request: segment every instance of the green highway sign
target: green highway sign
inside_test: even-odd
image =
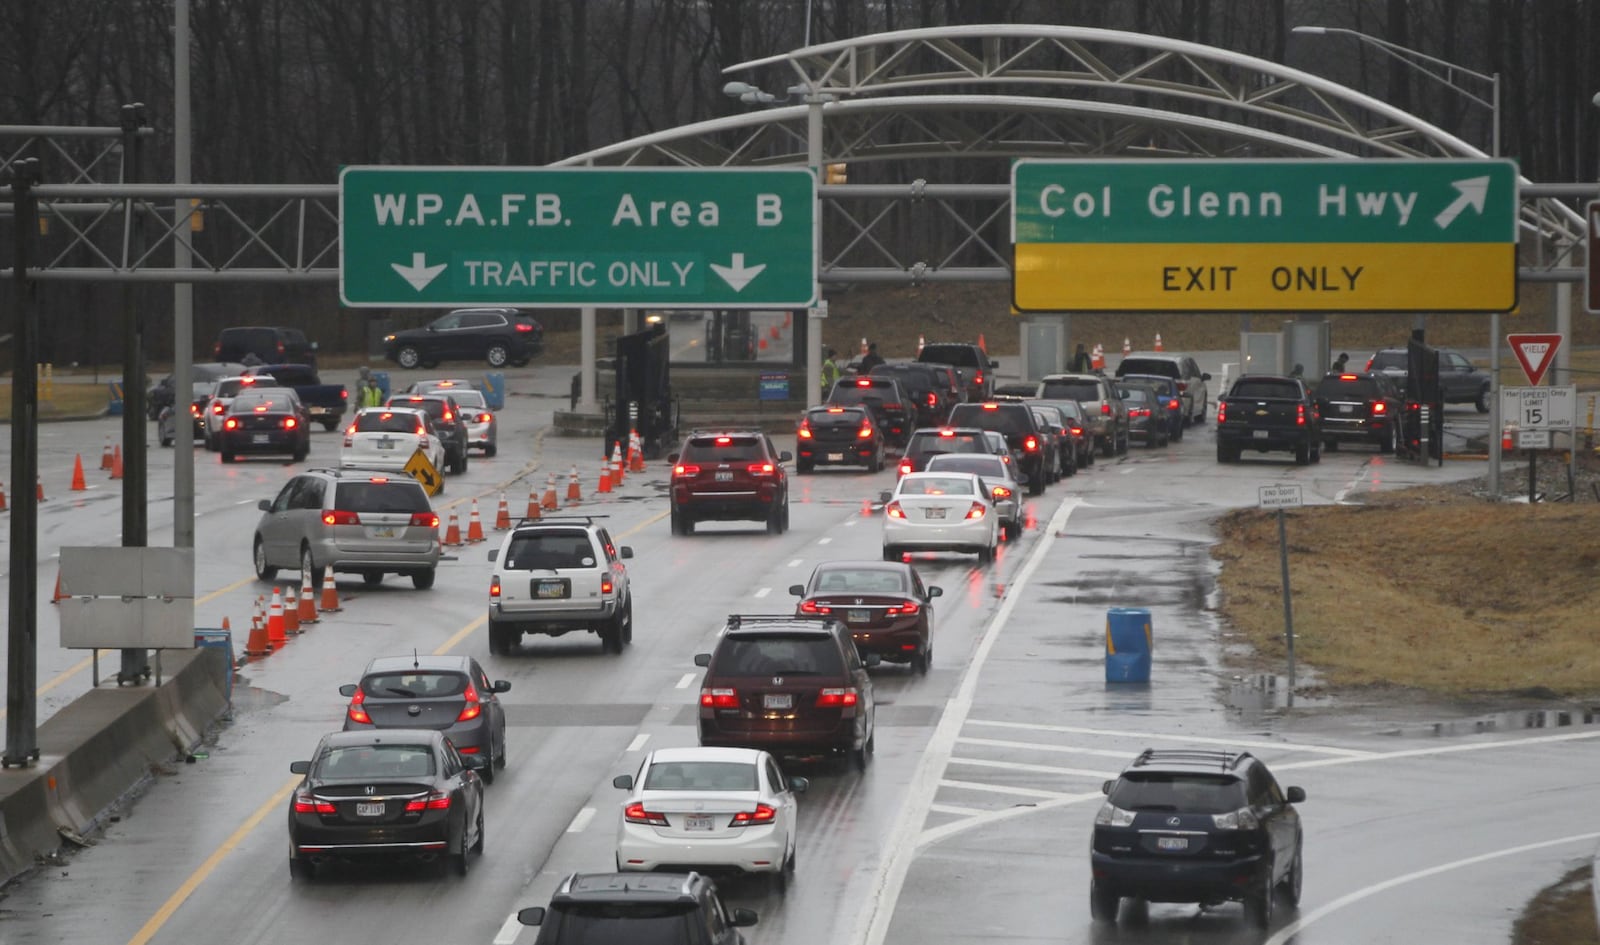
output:
[[[1298,160],[1023,160],[1013,165],[1013,231],[1016,246],[1014,300],[1018,310],[1221,311],[1504,311],[1515,306],[1518,174],[1512,161],[1451,159]]]
[[[794,308],[810,306],[816,297],[816,181],[809,169],[346,167],[340,174],[340,286],[343,303],[355,307],[439,307],[496,304],[525,307]]]

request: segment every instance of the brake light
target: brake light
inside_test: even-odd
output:
[[[996,403],[985,403],[981,405],[981,409],[987,411],[993,411],[997,410],[999,405]]]
[[[931,391],[927,395],[926,403],[928,407],[937,407],[937,395]]]
[[[715,443],[718,445],[728,445],[732,443],[731,437],[725,436],[720,436],[715,438]]]
[[[257,413],[266,413],[270,408],[270,404],[262,404],[254,407],[253,411]]]
[[[1028,452],[1034,452],[1038,450],[1039,446],[1037,438],[1033,436],[1027,436],[1024,441],[1024,449]]]
[[[190,410],[191,416],[195,417],[199,417],[201,412],[199,406],[196,404],[190,404]]]
[[[1297,417],[1296,422],[1298,426],[1304,426],[1307,422],[1305,406],[1304,404],[1297,404]]]
[[[225,405],[219,401],[213,404],[211,410],[214,413],[219,415],[223,414],[225,410]]]
[[[758,476],[765,475],[772,475],[775,471],[774,465],[770,463],[758,463],[751,464],[746,468],[749,474]]]
[[[293,806],[294,812],[301,814],[314,813],[324,815],[331,815],[337,812],[334,803],[317,799],[310,794],[304,792],[295,794]]]
[[[285,350],[285,346],[281,340],[277,343],[276,348],[279,354],[283,354]]]
[[[1223,423],[1226,419],[1226,404],[1223,402],[1219,402],[1217,406],[1217,423]]]
[[[886,610],[886,616],[913,616],[919,613],[921,606],[914,602],[907,602],[900,605],[892,606]]]
[[[904,520],[906,516],[903,509],[897,501],[891,501],[885,508],[885,515],[889,518]]]
[[[992,493],[995,499],[1005,499],[1011,497],[1013,491],[1008,488],[1003,486],[998,486],[994,488]]]
[[[939,431],[939,436],[949,438],[954,436],[954,430],[948,429],[943,429]]]
[[[1084,431],[1082,427],[1075,426],[1070,428],[1070,432],[1074,437],[1082,435]]]
[[[492,577],[488,595],[493,599],[497,599],[501,597],[502,591],[501,583],[498,574]]]
[[[1176,383],[1181,394],[1187,392],[1187,386],[1188,386],[1186,381],[1179,381]]]
[[[728,826],[733,827],[741,827],[753,824],[769,823],[775,820],[776,814],[776,809],[768,805],[762,804],[757,804],[755,810],[737,812]]]
[[[801,602],[799,609],[802,613],[809,614],[814,614],[827,615],[832,613],[832,608],[824,605],[820,605],[816,602],[808,599]]]
[[[627,822],[663,827],[669,826],[668,821],[663,814],[647,810],[641,802],[632,802],[625,808],[624,815]]]
[[[1358,379],[1357,375],[1351,374],[1341,374],[1338,380],[1345,381],[1354,381]]]
[[[874,431],[870,423],[864,423],[858,432],[858,438],[863,439],[868,439],[872,437]]]
[[[1144,408],[1131,408],[1129,412],[1131,417],[1137,418],[1149,415],[1149,410]]]
[[[701,705],[705,707],[720,708],[737,708],[738,702],[736,690],[729,688],[703,688],[701,692]]]
[[[447,409],[443,414],[442,418],[444,422],[451,422],[454,420],[454,416],[452,412]]]
[[[456,722],[465,722],[476,718],[482,713],[482,705],[475,687],[470,681],[463,696],[466,702],[457,718]]]
[[[239,424],[237,418],[228,418],[224,424],[224,428],[230,430],[234,430],[239,428]]]
[[[531,333],[534,329],[531,323],[518,322],[513,326],[515,331],[519,333]]]
[[[982,519],[987,513],[987,508],[982,502],[973,502],[968,511],[964,517],[968,520],[975,520]]]
[[[601,581],[601,594],[608,595],[613,592],[614,588],[613,582],[608,578]]]
[[[1170,398],[1167,403],[1168,409],[1175,410],[1179,408],[1180,404],[1179,400],[1176,398]]]
[[[428,512],[414,512],[411,517],[409,523],[411,526],[415,526],[429,528],[437,528],[439,523],[439,517],[436,513]]]
[[[372,724],[371,718],[362,706],[365,698],[364,690],[358,687],[348,708],[348,715],[351,721],[361,724]]]
[[[869,378],[861,378],[856,381],[856,386],[864,388],[873,386]]]
[[[697,476],[701,470],[698,465],[679,464],[674,467],[673,477],[690,477]]]
[[[1385,415],[1387,411],[1386,404],[1381,401],[1372,403],[1372,414],[1375,416]]]
[[[903,461],[898,468],[899,475],[905,475],[913,472],[912,464],[908,461]]]
[[[797,436],[801,439],[809,439],[813,438],[813,434],[808,425],[803,423],[797,432]]]
[[[820,707],[851,707],[857,705],[859,697],[857,690],[851,686],[850,688],[824,688],[819,693],[816,705]]]
[[[982,385],[984,381],[984,377],[980,370],[975,376],[975,384]]]
[[[841,414],[845,411],[843,407],[827,407],[827,412],[831,414]]]
[[[282,422],[283,427],[286,429],[294,429],[297,425],[297,419],[292,417],[286,417]]]
[[[405,812],[410,813],[421,812],[427,810],[448,810],[451,805],[450,795],[436,791],[424,798],[414,798],[408,801],[405,807]]]
[[[476,422],[481,423],[489,423],[493,418],[492,413],[486,412],[478,415]]]

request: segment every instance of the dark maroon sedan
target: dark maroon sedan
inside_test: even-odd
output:
[[[830,616],[845,622],[861,654],[876,653],[883,661],[910,663],[917,673],[926,674],[931,661],[932,599],[943,594],[939,586],[925,586],[914,567],[903,562],[859,561],[837,561],[818,565],[806,585],[792,585],[790,593],[802,599],[797,606],[797,614]]]

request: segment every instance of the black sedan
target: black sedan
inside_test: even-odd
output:
[[[943,595],[939,586],[925,586],[914,567],[904,562],[838,561],[818,565],[806,585],[791,585],[789,593],[802,599],[797,606],[797,615],[828,615],[845,622],[861,654],[877,654],[882,661],[909,663],[918,674],[926,674],[932,659],[932,599]]]
[[[470,853],[482,854],[484,842],[483,783],[477,773],[487,759],[459,754],[442,732],[425,730],[391,729],[379,731],[329,733],[320,740],[312,760],[292,762],[290,770],[305,777],[293,792],[288,811],[291,876],[307,880],[315,879],[318,864],[336,860],[418,860],[441,863],[465,876]]]
[[[271,388],[242,392],[230,403],[217,438],[221,462],[232,464],[240,454],[290,454],[295,462],[303,461],[309,453],[310,441],[308,414],[289,388]]]

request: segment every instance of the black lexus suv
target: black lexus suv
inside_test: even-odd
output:
[[[713,881],[702,873],[691,872],[652,874],[628,873],[574,873],[565,880],[552,897],[549,907],[531,907],[518,910],[519,923],[540,928],[534,945],[591,945],[602,942],[650,943],[654,945],[741,945],[745,941],[738,928],[756,925],[758,914],[748,909],[725,906]]]
[[[1247,752],[1187,749],[1145,750],[1115,779],[1103,783],[1106,800],[1095,817],[1091,851],[1090,913],[1098,921],[1115,922],[1121,898],[1132,897],[1151,902],[1199,903],[1202,907],[1241,900],[1252,924],[1264,930],[1270,926],[1276,894],[1281,890],[1291,905],[1299,904],[1302,882],[1302,828],[1294,805],[1307,797],[1302,787],[1281,788],[1264,763]]]

